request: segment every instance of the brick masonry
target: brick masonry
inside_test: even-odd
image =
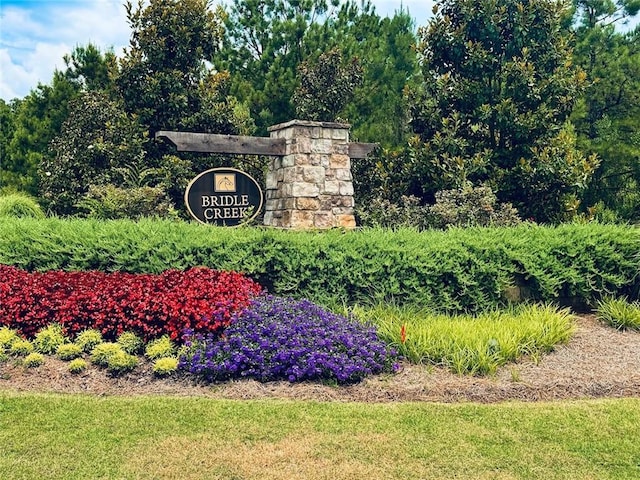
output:
[[[293,120],[289,122],[269,127],[270,137],[285,140],[285,156],[271,158],[266,179],[266,197],[264,225],[292,229],[302,229],[355,228],[353,179],[351,172],[351,160],[349,156],[349,125],[336,123]]]

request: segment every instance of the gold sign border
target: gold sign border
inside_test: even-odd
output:
[[[260,195],[260,204],[253,215],[237,225],[225,226],[227,228],[234,228],[242,226],[257,217],[263,207],[264,201],[264,195],[257,181],[250,175],[244,172],[234,168],[219,167],[207,170],[199,174],[190,181],[186,188],[184,196],[184,201],[188,211],[191,216],[200,223],[210,226],[219,226],[219,225],[202,221],[194,213],[189,206],[188,197],[192,185],[201,177],[212,172],[223,171],[231,171],[242,174],[250,179],[255,185]]]

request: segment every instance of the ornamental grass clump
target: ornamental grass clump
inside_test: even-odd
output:
[[[411,363],[445,366],[457,374],[482,375],[494,374],[500,366],[526,356],[536,359],[555,348],[557,344],[567,343],[574,330],[573,317],[567,309],[562,309],[549,305],[519,305],[505,310],[484,312],[475,316],[465,315],[447,316],[410,308],[406,309],[385,305],[370,309],[355,308],[354,311],[359,318],[372,321],[377,325],[380,336],[390,344],[395,346],[403,357]]]
[[[77,358],[68,363],[68,369],[70,373],[76,374],[83,373],[81,372],[85,371],[88,365],[86,361],[81,358]]]
[[[34,346],[37,352],[44,354],[55,354],[59,346],[60,346],[67,342],[67,340],[64,335],[62,326],[58,324],[50,324],[38,332],[34,340]]]
[[[117,337],[117,342],[122,348],[125,352],[131,355],[139,354],[144,346],[143,340],[139,336],[132,332],[124,332]]]
[[[0,350],[9,350],[14,341],[19,340],[19,337],[16,330],[6,327],[0,327]]]
[[[40,353],[34,352],[29,354],[24,358],[22,362],[25,367],[30,368],[34,368],[40,366],[44,363],[44,356]]]
[[[394,370],[395,352],[379,339],[374,327],[327,311],[307,300],[300,301],[272,296],[264,296],[256,298],[245,311],[236,315],[222,336],[185,334],[185,345],[180,356],[179,368],[210,381],[216,381],[244,377],[261,381],[286,380],[293,382],[308,380],[327,380],[339,383],[351,383],[359,381],[368,375]]]
[[[601,321],[619,330],[640,330],[640,301],[636,301],[630,302],[626,297],[618,298],[613,298],[609,297],[598,302],[596,313],[597,318]]]
[[[147,346],[145,350],[145,356],[152,360],[155,360],[160,358],[172,356],[175,352],[175,347],[169,336],[165,335],[150,342]]]
[[[78,345],[71,343],[67,343],[59,346],[56,351],[56,354],[61,360],[66,361],[72,360],[82,355],[82,349]]]
[[[75,340],[75,344],[79,346],[85,353],[89,353],[97,346],[103,342],[102,334],[98,330],[94,329],[88,329],[79,333]]]

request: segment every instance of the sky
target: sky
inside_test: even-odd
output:
[[[119,57],[128,44],[131,32],[127,20],[123,0],[0,0],[0,97],[6,101],[26,96],[39,83],[50,84],[54,69],[65,69],[63,56],[69,53],[77,46],[92,43],[104,51],[112,48]],[[377,12],[382,16],[391,15],[403,5],[416,20],[418,25],[425,25],[434,3],[429,0],[372,0]]]

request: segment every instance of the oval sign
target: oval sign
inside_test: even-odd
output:
[[[237,226],[255,218],[263,207],[263,194],[257,182],[249,175],[239,170],[231,168],[214,168],[201,173],[192,180],[186,188],[185,197],[185,203],[190,214],[201,223],[225,226]]]

